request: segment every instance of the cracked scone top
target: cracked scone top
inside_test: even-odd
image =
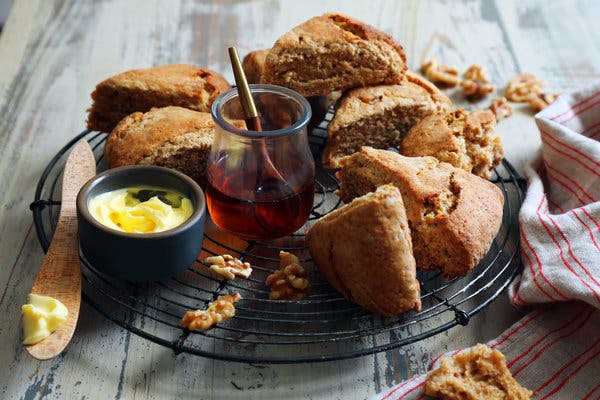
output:
[[[502,222],[504,198],[500,189],[490,182],[477,176],[431,157],[406,157],[390,151],[373,149],[365,146],[360,151],[342,159],[341,168],[336,175],[340,182],[340,188],[337,193],[344,202],[350,202],[355,198],[376,190],[378,186],[392,183],[400,190],[411,230],[413,249],[417,267],[427,270],[441,269],[445,277],[465,276],[487,252]]]
[[[154,107],[179,106],[198,111],[209,112],[212,103],[217,96],[231,88],[228,82],[219,74],[210,70],[184,64],[174,64],[142,69],[130,70],[111,77],[98,84],[92,94],[93,104],[89,111],[87,124],[88,129],[106,132],[110,133],[115,126],[126,116],[135,112],[145,112]]]
[[[414,126],[401,141],[400,152],[404,155],[413,157],[420,156],[431,156],[484,178],[489,178],[494,168],[500,164],[504,153],[501,140],[494,132],[496,122],[494,114],[488,110],[480,110],[468,111],[459,109],[447,113],[428,116]]]
[[[332,13],[313,18],[301,24],[279,38],[266,56],[265,65],[261,81],[291,88],[306,97],[325,95],[335,91],[341,91],[356,87],[379,84],[391,84],[400,82],[406,69],[406,57],[403,48],[389,35],[371,26],[346,16]]]
[[[349,300],[373,312],[386,316],[393,316],[405,311],[421,309],[420,288],[417,280],[410,233],[401,195],[396,187],[389,185],[379,187],[375,192],[363,196],[319,219],[307,232],[306,239],[311,255],[316,265],[332,286]]]

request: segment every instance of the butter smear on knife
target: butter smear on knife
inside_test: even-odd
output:
[[[39,342],[46,338],[60,326],[67,319],[68,311],[65,305],[58,300],[48,296],[37,295],[33,293],[29,295],[29,303],[22,306],[23,327],[24,337],[23,343],[26,345],[31,345]]]

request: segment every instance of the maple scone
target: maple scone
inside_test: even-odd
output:
[[[480,110],[468,111],[460,109],[443,114],[431,115],[415,125],[401,141],[400,152],[407,156],[431,156],[487,179],[491,176],[494,168],[499,165],[503,157],[503,148],[501,140],[494,132],[496,122],[494,114],[488,110]]]
[[[507,367],[504,355],[500,351],[490,349],[487,345],[478,344],[466,352],[458,354],[450,358],[444,357],[441,361],[441,365],[436,369],[428,373],[424,387],[424,391],[426,395],[447,400],[469,400],[496,399],[527,400],[531,398],[533,392],[523,387],[516,381]]]
[[[416,124],[424,118],[430,115],[448,110],[452,105],[451,100],[431,83],[415,74],[407,71],[406,78],[402,83],[394,85],[382,85],[358,88],[348,91],[342,99],[328,128],[328,142],[323,154],[323,165],[328,168],[338,168],[340,159],[357,151],[363,146],[385,149],[398,146],[402,137]]]
[[[140,164],[151,164],[175,169],[186,174],[201,184],[204,180],[208,154],[214,137],[215,125],[209,113],[195,111],[180,107],[172,107],[154,108],[145,113],[137,112],[125,117],[108,136],[103,153],[110,168],[127,165]]]
[[[389,35],[371,26],[341,14],[330,13],[310,19],[279,38],[266,56],[265,65],[261,82],[274,84],[291,88],[306,97],[323,95],[356,87],[380,84],[392,84],[401,82],[406,68],[406,57],[403,48]]]
[[[503,210],[504,198],[500,189],[490,182],[477,176],[431,157],[406,157],[391,151],[363,147],[360,151],[341,160],[341,168],[336,175],[340,181],[340,188],[337,193],[344,202],[350,202],[355,198],[376,190],[378,186],[391,183],[398,187],[402,195],[411,230],[413,248],[417,267],[427,270],[441,269],[445,277],[465,276],[487,252],[501,225]]]
[[[209,112],[212,103],[217,96],[231,88],[228,82],[219,74],[210,70],[196,67],[191,65],[175,64],[142,69],[131,70],[111,77],[98,84],[91,96],[93,100],[92,106],[88,111],[88,129],[106,132],[111,132],[121,119],[134,112],[145,112],[154,107],[177,106],[183,107],[198,111]]]
[[[345,298],[373,312],[386,316],[392,316],[408,310],[421,310],[420,288],[416,278],[415,260],[412,253],[412,243],[401,194],[395,186],[387,185],[379,188],[374,192],[358,198],[318,220],[307,232],[306,239],[311,255],[320,271],[334,288],[343,294]]]

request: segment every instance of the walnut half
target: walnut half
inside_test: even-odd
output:
[[[545,82],[537,79],[535,75],[531,73],[523,73],[513,77],[508,81],[505,96],[509,101],[518,102],[527,102],[532,95],[540,93],[543,86],[545,86]]]
[[[291,253],[282,251],[279,253],[280,263],[279,269],[268,276],[266,280],[266,284],[271,290],[269,298],[273,300],[300,300],[306,297],[311,290],[311,286],[310,282],[307,278],[307,273],[304,268],[300,265],[297,257]]]
[[[180,322],[180,327],[192,330],[205,330],[209,328],[213,325],[220,322],[225,319],[231,319],[235,314],[235,309],[234,304],[238,302],[242,298],[238,292],[233,295],[226,295],[220,296],[213,302],[209,304],[206,310],[187,311]]]
[[[248,262],[243,262],[239,259],[227,254],[220,256],[213,256],[205,258],[203,262],[213,271],[229,280],[234,280],[236,275],[244,278],[248,278],[252,272],[252,268]]]
[[[544,109],[552,103],[560,95],[558,94],[535,93],[530,96],[528,100],[529,104],[533,107],[536,112],[538,112]]]
[[[505,97],[500,97],[492,100],[489,108],[495,116],[497,121],[508,117],[512,115],[512,108]]]
[[[421,70],[428,80],[429,79],[433,83],[447,87],[453,87],[457,85],[460,80],[458,74],[458,70],[454,68],[447,65],[440,65],[437,60],[437,59],[433,58],[428,62],[421,66]]]
[[[464,95],[470,100],[482,98],[495,91],[495,85],[488,83],[488,79],[485,71],[483,67],[478,65],[471,65],[463,75],[465,79],[461,81],[461,85]]]

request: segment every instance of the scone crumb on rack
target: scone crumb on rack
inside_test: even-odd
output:
[[[300,300],[305,298],[311,290],[311,284],[307,277],[307,271],[299,264],[299,260],[294,254],[284,251],[280,251],[279,255],[280,259],[279,269],[268,276],[266,280],[266,284],[271,290],[269,298],[273,300]]]
[[[545,82],[537,79],[535,75],[531,73],[522,73],[510,78],[507,85],[505,96],[509,101],[518,102],[528,102],[531,96],[537,94],[541,93],[541,88],[545,86]]]
[[[507,101],[506,97],[500,97],[492,100],[489,107],[490,111],[494,114],[497,121],[511,116],[513,111],[511,105]]]
[[[438,63],[437,59],[433,58],[428,62],[421,66],[421,70],[426,77],[428,79],[435,84],[447,87],[453,87],[457,85],[460,81],[459,74],[457,69],[443,64]]]
[[[231,319],[235,314],[235,304],[241,299],[241,295],[238,293],[234,293],[236,294],[219,296],[215,301],[209,304],[206,310],[187,311],[180,322],[180,327],[192,330],[205,330],[225,319]]]
[[[519,384],[513,377],[506,365],[505,357],[500,351],[490,349],[487,345],[477,344],[468,351],[449,358],[443,358],[439,367],[429,372],[425,382],[425,394],[429,396],[438,397],[444,400],[506,399],[523,400],[530,399],[533,393]]]
[[[247,279],[251,275],[252,271],[251,265],[247,262],[245,262],[228,254],[222,254],[224,255],[211,256],[204,259],[203,263],[209,267],[213,271],[222,276],[228,280],[234,280],[236,275]]]

